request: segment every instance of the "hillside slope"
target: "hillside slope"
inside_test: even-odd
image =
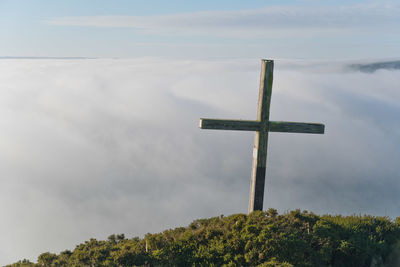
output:
[[[122,235],[113,235],[103,242],[93,239],[79,245],[72,251],[67,250],[57,254],[47,252],[40,255],[36,264],[25,260],[9,265],[6,267],[57,266],[192,266],[351,266],[400,266],[400,217],[393,221],[385,217],[361,216],[335,216],[327,215],[319,216],[309,212],[296,210],[280,215],[275,210],[271,209],[266,212],[254,212],[249,215],[240,214],[196,220],[187,227],[182,227],[155,234],[147,234],[143,239],[137,238],[127,239]]]

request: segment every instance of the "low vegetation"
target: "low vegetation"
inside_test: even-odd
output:
[[[273,208],[265,212],[254,212],[249,215],[240,214],[196,220],[186,227],[182,227],[155,234],[147,234],[143,239],[136,237],[128,240],[124,235],[111,235],[105,242],[93,239],[79,245],[72,251],[67,250],[57,254],[47,252],[40,255],[36,264],[24,259],[6,267],[30,267],[44,266],[48,267],[69,266],[83,267],[118,266],[277,266],[285,267],[294,266],[400,266],[400,217],[393,221],[386,217],[360,216],[333,216],[327,215],[319,216],[309,212],[297,210],[281,215]]]

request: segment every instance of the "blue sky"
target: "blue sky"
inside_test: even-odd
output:
[[[342,59],[389,58],[400,54],[400,38],[397,30],[400,26],[399,4],[394,1],[212,1],[45,1],[8,1],[0,0],[0,56],[43,56],[130,57],[151,56],[196,58],[223,57],[250,57],[259,58],[266,57],[283,58]]]

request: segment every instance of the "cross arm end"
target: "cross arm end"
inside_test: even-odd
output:
[[[269,131],[272,132],[283,132],[302,133],[323,134],[324,134],[325,130],[325,125],[320,123],[311,123],[293,122],[271,121],[269,123]]]
[[[253,131],[258,131],[260,128],[260,122],[256,121],[246,120],[232,120],[216,119],[212,119],[200,118],[199,128],[204,129],[225,130],[232,130]]]

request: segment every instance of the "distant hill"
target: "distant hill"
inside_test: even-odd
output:
[[[400,60],[396,60],[398,61],[391,61],[379,62],[363,64],[353,64],[349,65],[350,68],[356,70],[363,72],[370,73],[372,73],[380,69],[394,70],[399,69],[400,69]]]
[[[280,215],[273,208],[265,212],[254,212],[249,215],[240,214],[196,220],[186,227],[181,227],[155,234],[148,234],[143,238],[126,239],[124,235],[111,235],[106,241],[100,241],[93,239],[79,245],[72,251],[67,250],[57,254],[47,252],[40,255],[36,264],[25,260],[9,265],[6,267],[37,266],[53,267],[58,266],[125,266],[279,266],[283,267],[296,266],[400,266],[400,217],[393,221],[386,217],[360,216],[335,216],[327,215],[319,216],[309,212],[297,210]]]

